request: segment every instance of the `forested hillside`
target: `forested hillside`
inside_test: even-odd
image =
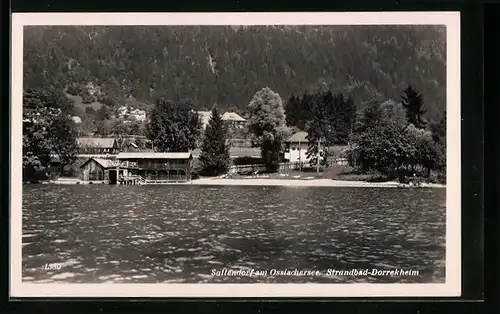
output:
[[[216,102],[224,109],[243,111],[256,91],[266,86],[275,91],[286,101],[291,95],[319,89],[328,89],[351,96],[359,110],[376,94],[379,98],[400,100],[401,92],[411,83],[423,94],[428,119],[439,120],[444,112],[446,103],[446,55],[445,28],[436,26],[324,26],[228,27],[222,26],[90,27],[58,26],[54,27],[26,27],[24,35],[24,88],[48,87],[65,88],[69,93],[80,95],[87,102],[99,101],[111,104],[121,104],[128,98],[151,104],[158,95],[174,100],[190,98],[198,109],[208,109]],[[90,95],[86,86],[90,83],[94,96]]]

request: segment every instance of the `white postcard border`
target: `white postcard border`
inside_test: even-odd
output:
[[[400,12],[308,13],[261,13],[12,13],[12,65],[11,132],[11,158],[10,257],[10,297],[231,297],[419,297],[460,296],[461,292],[461,167],[460,126],[461,121],[460,108],[461,103],[460,60],[460,12]],[[69,284],[40,284],[21,282],[22,245],[22,121],[23,61],[23,27],[29,25],[249,25],[300,25],[445,25],[447,29],[447,134],[446,241],[446,282],[441,284],[291,284]]]

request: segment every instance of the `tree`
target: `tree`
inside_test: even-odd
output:
[[[440,143],[435,141],[432,137],[432,133],[427,131],[421,131],[420,135],[418,138],[416,152],[418,165],[419,164],[426,169],[425,177],[429,178],[432,170],[436,170],[441,171],[445,170],[446,158],[446,151],[444,146]]]
[[[196,147],[196,141],[200,133],[201,126],[201,122],[196,111],[192,110],[193,106],[192,102],[188,100],[183,100],[175,103],[164,98],[159,98],[151,114],[151,118],[147,126],[147,136],[152,142],[156,150],[162,152],[186,152]]]
[[[52,146],[53,142],[49,140],[50,136],[49,130],[52,116],[59,113],[44,107],[40,107],[36,110],[24,110],[23,115],[23,181],[28,181],[45,179],[45,175],[51,159]]]
[[[97,113],[93,107],[89,106],[85,107],[84,113],[88,115],[95,116]]]
[[[82,103],[84,104],[88,104],[92,103],[96,101],[96,97],[89,92],[87,88],[84,88],[81,92],[80,94],[82,98]]]
[[[226,172],[229,166],[230,157],[229,146],[227,141],[228,131],[216,106],[214,106],[212,110],[210,119],[204,133],[204,138],[201,147],[201,151],[199,159],[202,166],[203,172],[212,175],[219,175]]]
[[[430,128],[432,133],[432,137],[435,142],[440,143],[445,146],[446,146],[446,126],[447,122],[446,117],[446,111],[445,111],[443,116],[438,123],[434,123],[430,125]]]
[[[72,110],[73,103],[67,99],[61,91],[50,89],[29,89],[23,92],[23,180],[26,181],[47,179],[47,171],[50,164],[52,154],[62,153],[62,158],[61,162],[71,162],[73,153],[71,150],[71,139],[75,137],[76,131],[69,114]]]
[[[143,123],[139,121],[135,120],[134,120],[129,123],[128,130],[129,134],[134,135],[143,135]]]
[[[108,121],[110,122],[112,132],[115,136],[120,138],[124,136],[124,135],[128,135],[130,134],[131,126],[132,122],[127,123],[124,119],[120,118],[115,118]]]
[[[79,136],[84,136],[96,133],[96,126],[94,120],[92,116],[84,116],[82,120],[82,123],[78,124],[78,132]],[[95,122],[102,123],[102,121],[101,121],[97,121]]]
[[[299,97],[292,94],[286,104],[285,109],[286,122],[288,126],[292,127],[296,127],[304,129],[305,126],[301,101]]]
[[[321,145],[324,147],[330,146],[334,143],[336,135],[335,125],[338,118],[335,106],[336,106],[336,100],[333,94],[329,91],[323,94],[317,93],[310,97],[311,101],[310,106],[311,116],[309,121],[307,121],[306,128],[308,135],[309,144],[307,152],[308,159],[309,158],[315,159],[317,165],[325,163],[327,156],[327,149],[321,149]],[[318,161],[316,157],[318,154],[323,157],[324,162],[321,159],[319,164],[317,162]]]
[[[106,136],[110,135],[113,131],[113,127],[112,122],[113,121],[107,120],[98,121],[95,121],[94,128],[95,126],[95,133],[100,136]]]
[[[367,170],[377,171],[392,178],[396,177],[399,171],[409,164],[415,152],[415,147],[405,131],[406,126],[394,121],[379,120],[368,127],[362,132],[353,134],[353,141],[355,145],[354,152],[357,157],[357,162],[361,165],[362,169]]]
[[[108,106],[103,104],[97,111],[96,119],[99,121],[109,120],[111,115]]]
[[[286,126],[284,111],[281,98],[278,93],[274,92],[270,88],[266,87],[255,93],[247,108],[250,116],[247,122],[247,128],[248,132],[252,137],[253,142],[258,144],[261,148],[261,156],[265,163],[266,167],[269,172],[273,172],[277,171],[280,155],[282,149],[283,133]]]
[[[382,112],[380,104],[377,99],[371,99],[368,104],[357,116],[355,124],[355,132],[358,133],[364,132],[367,129],[376,125],[378,121],[380,121],[382,116]]]
[[[76,83],[71,83],[73,84],[68,85],[67,90],[66,90],[68,94],[75,96],[79,95],[82,91],[82,87],[81,85]]]
[[[414,81],[421,90],[429,110],[427,118],[437,118],[444,108],[446,95],[446,39],[443,35],[444,26],[416,26],[364,27],[357,28],[309,26],[304,27],[286,26],[269,27],[263,26],[249,26],[236,30],[231,27],[205,27],[185,26],[162,28],[147,26],[137,26],[124,29],[109,27],[65,26],[39,29],[26,29],[24,40],[24,84],[27,88],[76,83],[80,87],[72,94],[78,94],[90,81],[102,91],[98,96],[107,95],[121,105],[131,92],[139,102],[153,101],[158,91],[165,91],[167,99],[177,99],[178,95],[190,94],[198,104],[236,104],[241,111],[259,88],[258,82],[269,84],[287,100],[293,92],[297,96],[310,86],[327,86],[334,90],[345,90],[352,94],[356,103],[362,104],[373,91],[386,98],[400,98],[400,82]],[[210,41],[210,57],[216,60],[217,76],[209,72],[207,51],[204,46]],[[333,45],[344,49],[332,49]],[[215,88],[215,77],[219,88]]]
[[[343,100],[339,103],[340,107],[339,110],[340,114],[338,123],[337,124],[337,141],[341,143],[346,144],[348,141],[350,135],[354,130],[354,126],[356,111],[356,107],[353,100],[352,96],[345,98],[341,95],[340,99]]]
[[[51,124],[50,129],[50,133],[52,141],[53,152],[59,156],[61,167],[61,172],[63,171],[65,166],[73,163],[76,159],[77,152],[78,148],[76,140],[77,134],[76,126],[72,119],[68,116],[62,114],[55,117]]]
[[[427,111],[423,109],[424,102],[423,101],[423,97],[415,87],[409,85],[404,91],[401,97],[402,99],[402,104],[406,111],[408,122],[418,128],[425,128],[426,123],[423,119],[423,115]]]

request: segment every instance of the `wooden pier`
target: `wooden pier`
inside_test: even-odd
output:
[[[152,185],[173,184],[177,184],[189,182],[189,181],[184,180],[162,179],[161,180],[155,179],[146,179],[139,175],[132,175],[130,176],[124,177],[120,177],[118,181],[119,186],[120,185]]]
[[[123,185],[137,185],[146,184],[145,180],[142,176],[138,175],[131,175],[127,176],[121,176],[118,181],[118,184]]]

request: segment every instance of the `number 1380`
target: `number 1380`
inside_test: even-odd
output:
[[[60,270],[62,265],[57,263],[46,263],[45,265],[44,263],[43,269],[48,270]]]

